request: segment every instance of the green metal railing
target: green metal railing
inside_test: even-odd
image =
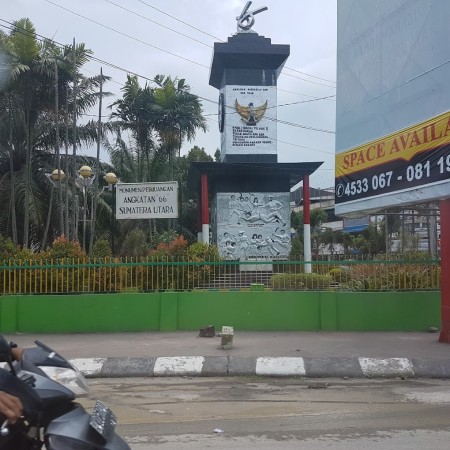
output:
[[[114,292],[179,291],[198,289],[230,289],[253,290],[257,289],[294,290],[316,289],[325,290],[373,291],[440,290],[440,263],[434,260],[384,260],[358,261],[311,261],[312,274],[305,273],[305,261],[255,261],[241,262],[219,261],[191,261],[173,258],[157,259],[145,259],[102,259],[82,260],[78,259],[6,261],[0,266],[0,294],[40,294]]]

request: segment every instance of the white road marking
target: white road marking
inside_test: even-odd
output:
[[[385,359],[375,358],[359,358],[359,362],[361,369],[365,376],[379,376],[404,375],[413,376],[414,374],[413,366],[411,362],[408,358],[389,358]]]
[[[157,358],[155,363],[154,370],[154,374],[157,375],[184,374],[184,373],[195,374],[201,374],[205,358],[202,356],[184,356],[182,357],[161,357]]]
[[[100,373],[103,366],[107,358],[77,358],[70,360],[71,365],[72,364],[85,375],[95,375]]]
[[[256,375],[278,375],[287,376],[296,375],[302,376],[306,375],[303,357],[258,357],[256,363]]]

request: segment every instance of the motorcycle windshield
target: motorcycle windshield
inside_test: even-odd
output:
[[[49,436],[46,446],[49,450],[57,450],[61,449],[70,450],[92,450],[93,448],[91,445],[83,442],[77,441],[73,439],[62,436]]]

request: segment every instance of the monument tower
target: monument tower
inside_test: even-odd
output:
[[[266,7],[249,10],[252,2],[248,1],[237,20],[237,33],[223,43],[215,43],[210,75],[209,84],[219,90],[218,103],[218,122],[221,140],[221,163],[192,162],[192,172],[201,189],[202,242],[209,242],[211,232],[212,242],[217,244],[222,258],[242,261],[268,259],[287,259],[291,247],[290,208],[290,188],[316,170],[323,163],[278,163],[277,152],[277,79],[290,52],[289,45],[272,44],[270,39],[259,35],[252,30],[256,14],[265,11]]]

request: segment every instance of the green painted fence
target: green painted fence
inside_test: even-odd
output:
[[[49,333],[194,330],[212,324],[218,329],[223,325],[233,326],[239,331],[306,331],[317,330],[340,331],[419,331],[434,327],[440,327],[440,291],[418,292],[340,292],[306,291],[288,292],[266,291],[191,291],[185,292],[58,295],[0,296],[0,333]]]

